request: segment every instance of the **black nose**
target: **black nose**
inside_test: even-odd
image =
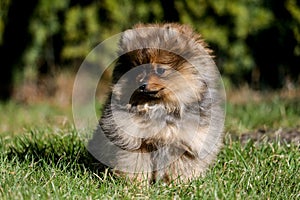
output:
[[[141,83],[143,84],[139,86],[139,90],[142,92],[145,92],[146,91],[147,83]]]

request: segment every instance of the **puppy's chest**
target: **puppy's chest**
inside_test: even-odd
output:
[[[198,113],[194,111],[190,108],[186,106],[170,106],[162,104],[151,104],[129,105],[129,104],[123,107],[119,107],[118,105],[113,105],[111,112],[111,121],[113,121],[117,131],[123,135],[133,136],[134,138],[138,138],[145,139],[149,138],[157,140],[168,140],[173,141],[179,138],[185,137],[185,135],[190,135],[196,133],[198,129],[200,118]]]
[[[133,119],[133,123],[135,123],[137,130],[135,130],[141,133],[141,135],[150,135],[173,134],[178,131],[179,124],[181,123],[181,119],[180,116],[179,111],[175,110],[169,111],[171,110],[166,109],[166,107],[162,105],[156,105],[150,106],[146,104],[144,105],[140,105],[132,107],[129,111],[130,114],[132,119]]]
[[[169,109],[167,108],[163,105],[157,104],[159,105],[153,105],[149,106],[148,104],[143,104],[145,105],[139,105],[132,107],[129,109],[129,113],[131,113],[132,117],[136,119],[142,123],[155,125],[160,124],[171,125],[179,122],[181,117],[180,114],[180,109],[178,108]]]

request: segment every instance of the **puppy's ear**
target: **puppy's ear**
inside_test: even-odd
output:
[[[135,41],[136,37],[136,31],[132,30],[126,30],[122,35],[120,39],[119,44],[120,50],[124,52],[128,52],[132,49],[133,41]]]
[[[158,35],[156,31],[159,31],[159,27],[152,25],[154,26],[143,26],[141,23],[140,25],[128,30],[124,31],[120,39],[119,45],[121,53],[122,52],[127,52],[136,50],[141,49],[149,48],[150,47],[154,47],[158,48],[159,46],[159,39],[156,37],[151,37],[154,35]]]

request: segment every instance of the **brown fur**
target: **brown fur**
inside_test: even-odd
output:
[[[100,161],[105,160],[105,164],[113,168],[117,174],[141,181],[146,180],[149,184],[158,181],[170,182],[175,180],[184,182],[201,176],[214,161],[221,146],[223,136],[222,132],[224,120],[224,113],[221,107],[223,97],[219,92],[219,75],[212,60],[211,52],[199,35],[186,25],[172,24],[138,24],[131,30],[125,31],[120,40],[119,58],[113,73],[112,90],[107,101],[97,129],[89,145],[89,149]],[[145,90],[154,94],[145,94],[138,90],[142,82],[146,82]]]

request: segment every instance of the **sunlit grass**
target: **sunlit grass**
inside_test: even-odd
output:
[[[261,128],[268,129],[277,129],[281,127],[295,127],[300,126],[300,98],[290,99],[284,99],[277,97],[263,101],[256,101],[244,103],[233,103],[227,100],[226,109],[226,115],[225,130],[234,133],[238,133],[247,132],[252,130]],[[62,128],[73,124],[73,118],[71,105],[63,107],[53,104],[46,103],[30,104],[22,104],[11,101],[12,102],[0,104],[0,135],[14,135],[22,133],[26,128],[43,127],[55,127]],[[101,105],[97,103],[96,108],[97,116],[100,116]]]
[[[260,128],[269,129],[277,129],[281,127],[295,127],[300,126],[300,100],[297,99],[287,100],[276,98],[275,99],[266,101],[256,102],[249,102],[245,104],[233,104],[229,102],[227,105],[226,130],[234,132],[243,132],[252,130]]]
[[[11,101],[7,103],[0,103],[0,136],[7,135],[23,134],[24,129],[28,129],[36,127],[63,127],[72,123],[72,118],[71,107],[63,107],[47,103],[25,104],[18,103]]]
[[[108,172],[98,172],[98,162],[92,158],[85,148],[85,139],[74,129],[71,105],[64,107],[50,103],[21,104],[13,101],[0,104],[0,190],[0,199],[192,199],[300,199],[300,144],[286,143],[275,140],[269,142],[265,141],[258,143],[251,140],[242,143],[238,140],[230,139],[245,132],[254,133],[256,129],[300,128],[300,103],[299,98],[282,98],[277,95],[263,100],[242,102],[227,101],[225,130],[226,134],[225,145],[218,157],[217,163],[208,172],[204,178],[200,178],[187,184],[181,184],[168,186],[158,183],[150,187],[142,187],[135,183],[126,182],[122,179],[111,176]],[[102,106],[96,105],[97,109]]]
[[[1,140],[0,170],[1,174],[0,180],[0,199],[109,199],[113,198],[122,199],[172,199],[176,198],[187,199],[193,198],[198,199],[294,199],[300,198],[300,180],[299,167],[300,157],[299,147],[293,144],[267,143],[256,144],[250,140],[243,146],[237,141],[232,141],[227,134],[225,145],[218,157],[216,165],[212,167],[204,178],[200,178],[187,184],[175,184],[168,186],[158,183],[150,187],[142,187],[135,183],[127,182],[122,179],[113,177],[107,172],[97,172],[93,160],[87,152],[84,144],[79,138],[74,129],[67,129],[56,132],[49,129],[31,130],[19,138]]]

